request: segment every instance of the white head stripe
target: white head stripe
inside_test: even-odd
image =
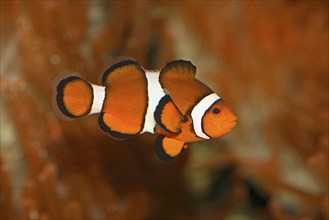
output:
[[[102,109],[103,104],[105,97],[105,87],[101,86],[96,86],[98,85],[91,84],[93,89],[93,102],[91,110],[89,114],[98,113],[100,113]]]
[[[194,107],[191,113],[191,115],[193,122],[193,127],[195,132],[198,137],[206,139],[210,139],[210,137],[203,132],[202,127],[202,119],[204,115],[204,114],[209,108],[212,104],[221,98],[214,93],[211,94],[205,97],[196,105]]]

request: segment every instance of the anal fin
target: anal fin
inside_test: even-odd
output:
[[[163,135],[161,135],[157,137],[155,146],[155,150],[157,157],[161,160],[165,162],[170,162],[173,160],[181,153],[185,146],[185,143],[180,141],[173,138],[170,138]]]
[[[111,117],[111,115],[106,113],[101,113],[98,120],[100,128],[106,133],[112,137],[116,139],[123,140],[130,138],[138,134],[139,133],[138,128],[135,128],[128,123],[124,123],[116,118],[115,117]]]

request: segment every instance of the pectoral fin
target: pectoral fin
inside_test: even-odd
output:
[[[160,160],[164,161],[165,162],[170,162],[178,156],[182,151],[185,146],[185,143],[180,141],[173,138],[166,137],[166,136],[161,135],[157,137],[155,149],[156,153],[156,154]]]
[[[181,114],[173,102],[169,95],[165,95],[161,100],[154,113],[154,116],[157,123],[162,129],[171,134],[177,134],[181,132],[181,126],[182,118],[183,118]]]

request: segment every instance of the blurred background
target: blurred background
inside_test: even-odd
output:
[[[286,220],[295,219],[314,220],[329,219],[328,174],[328,1],[148,1],[1,1],[1,122],[0,143],[1,176],[0,219],[12,219],[171,219]],[[113,140],[98,129],[97,115],[67,122],[59,117],[53,99],[56,80],[68,74],[78,74],[97,84],[104,70],[112,59],[121,55],[127,55],[136,59],[147,69],[160,69],[168,62],[175,59],[187,59],[197,66],[197,78],[204,82],[231,104],[239,119],[237,127],[230,134],[218,139],[191,144],[187,151],[172,163],[166,164],[157,159],[154,152],[155,135],[146,134],[124,141]]]

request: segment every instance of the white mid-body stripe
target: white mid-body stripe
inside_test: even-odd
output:
[[[210,137],[206,134],[203,132],[202,125],[202,119],[205,113],[216,101],[220,99],[220,97],[214,93],[211,94],[203,98],[199,103],[195,105],[191,113],[191,115],[193,122],[193,127],[195,132],[198,137],[205,139],[210,139]]]
[[[142,133],[147,132],[154,133],[154,128],[156,124],[155,118],[154,117],[154,113],[156,109],[156,108],[160,101],[162,97],[166,95],[162,88],[160,83],[159,82],[159,72],[155,72],[146,70],[146,74],[148,89],[147,87],[148,95],[148,106],[147,111],[145,116],[144,127]]]
[[[104,101],[105,95],[105,87],[92,84],[91,85],[93,89],[93,102],[91,110],[89,114],[99,113],[101,112]]]

